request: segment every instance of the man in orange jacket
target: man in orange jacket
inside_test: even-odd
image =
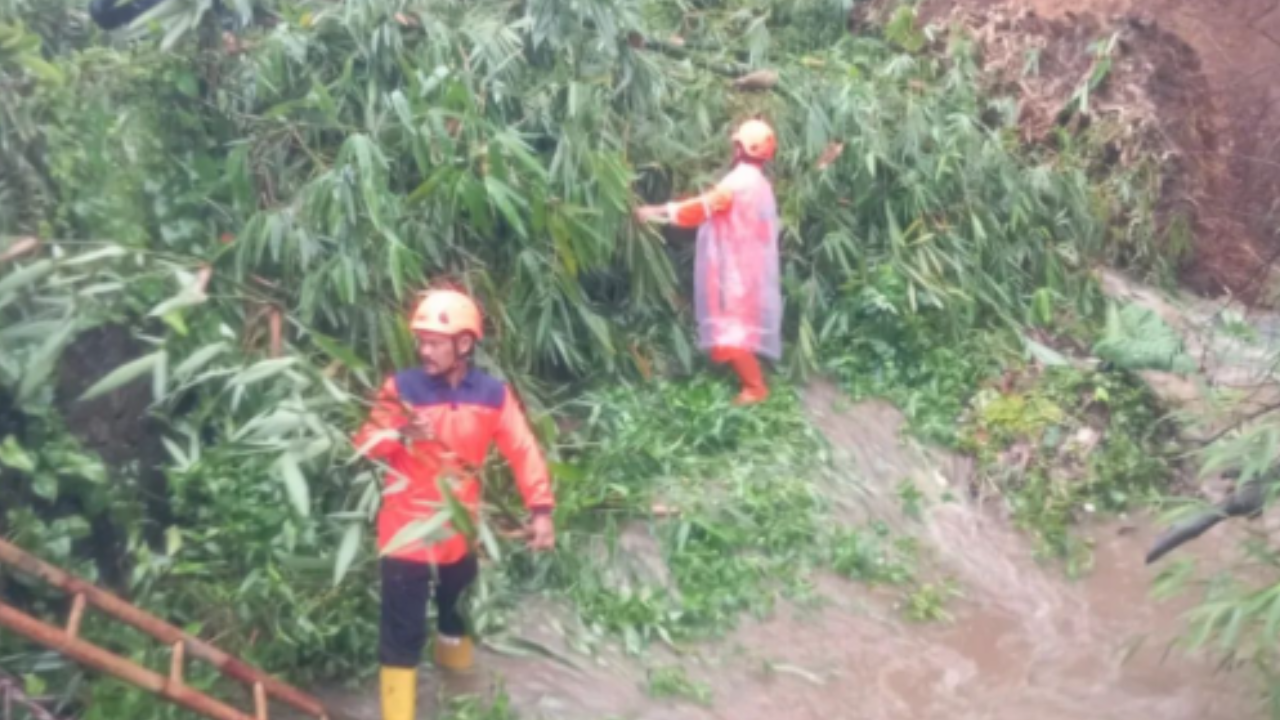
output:
[[[519,489],[532,516],[531,548],[542,551],[554,547],[553,494],[546,464],[510,387],[471,365],[475,344],[483,338],[483,316],[467,295],[446,289],[427,292],[410,321],[422,366],[398,372],[384,382],[368,421],[354,439],[358,447],[390,467],[378,520],[378,545],[384,556],[381,562],[380,679],[383,720],[413,720],[416,702],[416,671],[426,639],[426,607],[432,587],[438,615],[435,660],[444,669],[463,670],[471,668],[473,649],[459,606],[459,597],[477,576],[477,562],[465,537],[455,533],[440,541],[432,538],[405,542],[444,505],[443,484],[447,483],[454,496],[474,514],[478,512],[482,488],[474,469],[482,465],[491,443],[496,444],[511,465]]]
[[[781,356],[781,326],[782,311],[778,244],[779,226],[774,193],[762,168],[776,153],[776,137],[770,125],[756,119],[743,123],[734,134],[734,168],[714,189],[695,198],[678,203],[640,207],[635,213],[641,221],[667,223],[687,228],[698,227],[695,288],[700,347],[708,351],[713,362],[730,365],[738,374],[742,388],[734,403],[744,405],[761,402],[769,396],[757,355],[777,361]]]

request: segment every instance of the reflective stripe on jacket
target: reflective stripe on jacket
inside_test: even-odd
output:
[[[436,480],[444,474],[452,475],[452,493],[476,515],[482,494],[481,480],[467,469],[482,466],[491,444],[495,444],[511,466],[526,507],[532,511],[553,509],[554,499],[546,464],[515,396],[505,383],[473,367],[456,388],[418,368],[401,371],[384,381],[369,419],[353,439],[358,448],[370,445],[365,454],[386,463],[392,470],[387,473],[378,523],[378,547],[383,550],[412,521],[429,519],[445,501]],[[465,537],[458,534],[430,545],[420,541],[390,553],[399,559],[444,565],[460,560],[469,552]],[[426,420],[438,442],[403,443],[398,438],[376,439],[378,433],[407,426],[410,419],[406,406]],[[448,452],[456,453],[456,459],[449,458]]]

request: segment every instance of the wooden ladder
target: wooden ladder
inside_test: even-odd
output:
[[[313,697],[260,671],[212,645],[194,637],[82,579],[44,562],[4,540],[0,540],[0,565],[7,565],[56,587],[73,597],[66,626],[58,627],[45,623],[0,600],[0,627],[8,628],[87,667],[108,674],[214,720],[268,720],[269,699],[278,700],[318,720],[328,720],[327,712],[321,703]],[[80,637],[79,631],[84,612],[89,605],[150,636],[171,648],[170,668],[166,677],[108,651]],[[249,715],[185,684],[183,670],[187,656],[210,663],[225,676],[245,684],[253,693],[255,714]]]

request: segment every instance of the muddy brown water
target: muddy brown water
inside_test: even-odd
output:
[[[1195,599],[1156,602],[1149,594],[1156,569],[1144,566],[1142,557],[1155,531],[1147,521],[1113,520],[1088,528],[1096,543],[1093,571],[1077,581],[1068,580],[1060,567],[1036,562],[1027,539],[997,513],[963,500],[932,503],[925,519],[910,528],[928,549],[937,573],[954,579],[964,596],[949,603],[950,621],[925,624],[907,622],[895,608],[893,594],[832,578],[820,579],[821,606],[782,606],[767,619],[746,621],[725,641],[687,649],[679,660],[661,647],[644,658],[627,658],[609,651],[590,658],[568,650],[554,620],[562,615],[552,605],[533,604],[521,619],[520,634],[573,656],[577,669],[542,658],[481,653],[482,670],[466,679],[441,682],[436,672],[424,669],[420,717],[434,717],[437,696],[486,692],[501,682],[521,717],[566,720],[844,719],[1065,720],[1112,718],[1119,720],[1246,720],[1263,717],[1257,677],[1249,670],[1220,671],[1214,657],[1192,655],[1171,645],[1183,628],[1181,615]],[[815,384],[804,395],[810,417],[832,443],[836,480],[860,489],[850,492],[849,514],[903,524],[888,499],[899,481],[910,476],[938,498],[946,487],[963,483],[969,466],[960,459],[913,445],[900,435],[901,416],[886,404],[862,403],[844,408],[833,389]],[[707,684],[714,692],[710,706],[647,697],[644,665],[680,662],[691,677]],[[375,687],[357,693],[321,692],[337,716],[360,720],[379,718]],[[1217,529],[1184,551],[1211,562],[1225,562],[1236,540]]]

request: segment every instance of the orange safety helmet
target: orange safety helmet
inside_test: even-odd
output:
[[[777,143],[774,131],[767,123],[759,120],[748,120],[741,124],[733,135],[733,140],[740,145],[745,153],[751,158],[764,161],[771,160],[775,155]]]
[[[464,333],[472,333],[477,340],[483,339],[483,320],[481,312],[475,302],[463,292],[442,289],[428,291],[416,308],[410,322],[410,328],[414,331],[438,333],[443,335],[454,336]]]

